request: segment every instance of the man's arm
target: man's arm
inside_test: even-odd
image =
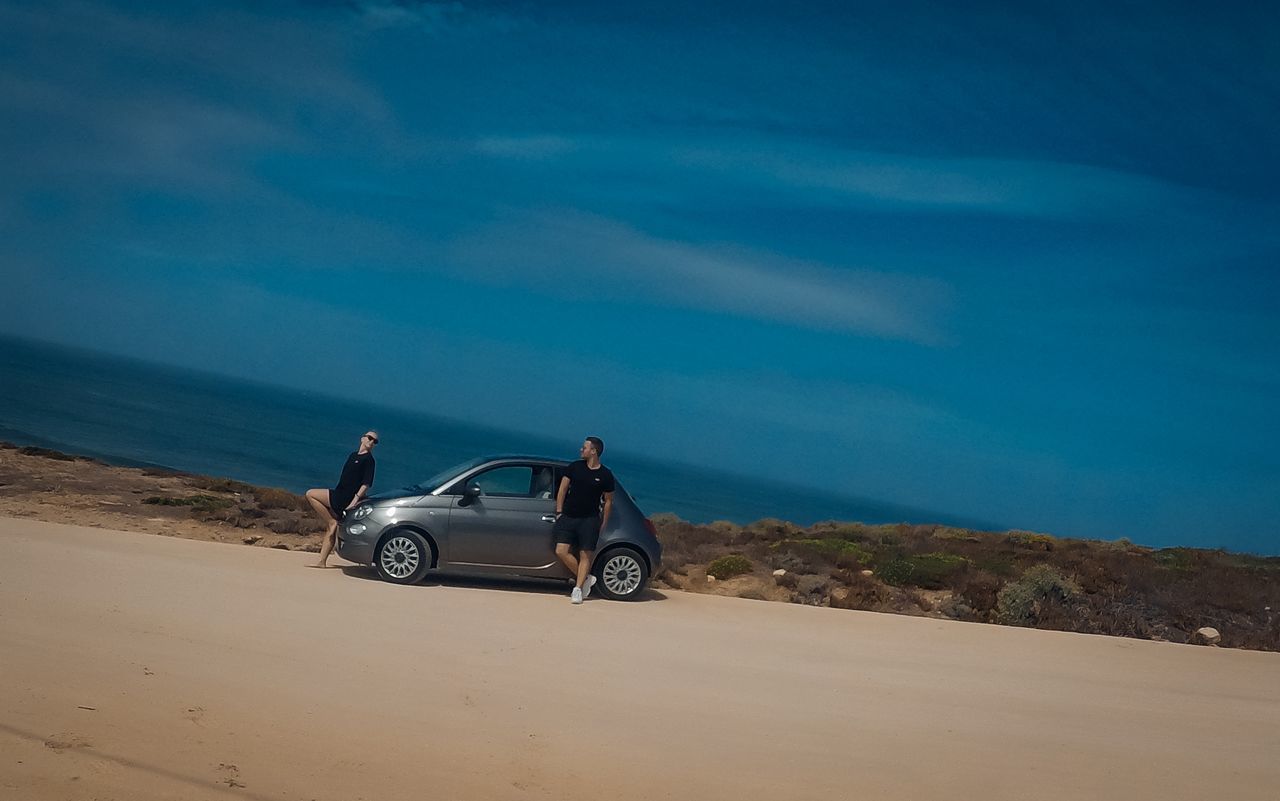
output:
[[[611,512],[613,499],[613,492],[604,492],[603,497],[604,501],[600,529],[603,533],[606,529]]]
[[[556,514],[559,515],[563,513],[563,508],[564,502],[570,483],[568,476],[563,476],[557,491],[555,507],[556,507]]]

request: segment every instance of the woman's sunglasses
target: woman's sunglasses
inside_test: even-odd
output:
[[[371,436],[367,434],[362,437],[369,440],[374,444],[378,444],[379,441],[377,437]]]

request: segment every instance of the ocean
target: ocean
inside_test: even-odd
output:
[[[380,431],[375,491],[410,485],[444,468],[477,455],[511,453],[577,458],[578,441],[562,441],[401,409],[26,340],[0,337],[0,440],[91,456],[116,465],[161,467],[234,479],[298,492],[332,485],[347,454],[358,446],[359,436],[370,427]],[[661,458],[661,454],[637,454],[618,448],[607,450],[605,461],[646,513],[668,512],[695,523],[726,519],[741,524],[772,516],[805,525],[821,520],[938,523],[984,528],[981,523],[888,503],[819,492]]]

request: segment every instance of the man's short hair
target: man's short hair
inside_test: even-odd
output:
[[[597,452],[597,456],[602,456],[605,448],[603,440],[594,436],[589,436],[584,439],[591,443]]]

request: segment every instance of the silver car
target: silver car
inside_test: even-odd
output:
[[[556,490],[568,461],[540,457],[494,456],[472,459],[408,488],[374,494],[345,516],[339,527],[337,553],[346,560],[373,566],[382,579],[401,585],[419,582],[429,570],[488,575],[506,575],[568,579],[574,578],[554,554],[552,534]],[[601,532],[593,568],[600,594],[612,599],[631,600],[639,597],[660,564],[661,548],[653,526],[619,482],[606,529]]]

